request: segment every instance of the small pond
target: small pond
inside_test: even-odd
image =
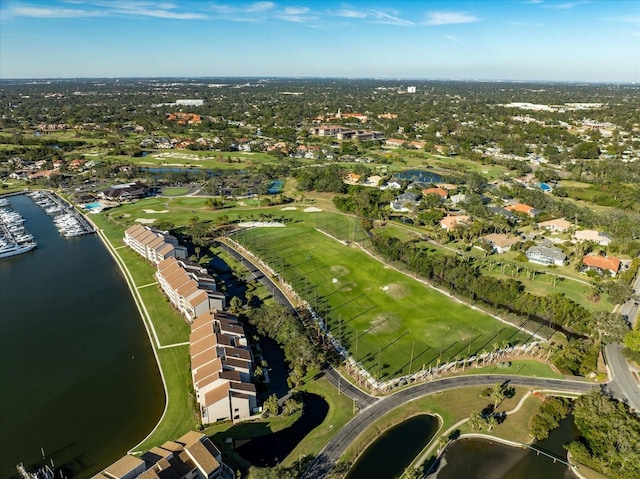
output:
[[[407,170],[400,173],[394,174],[394,176],[403,180],[410,181],[417,181],[427,183],[437,183],[442,181],[442,177],[439,175],[429,171],[416,169]]]
[[[577,479],[567,466],[544,455],[528,449],[513,447],[485,439],[460,439],[450,446],[444,456],[443,464],[437,474],[429,476],[439,479],[456,479],[460,478],[473,479]],[[562,447],[579,437],[579,433],[573,425],[573,420],[570,416],[561,422],[559,427],[551,433],[547,439],[535,443],[534,447],[550,455],[566,460],[566,450]]]
[[[234,440],[234,447],[241,456],[255,465],[261,467],[272,467],[276,465],[289,455],[297,445],[306,435],[323,422],[327,415],[329,408],[327,402],[319,395],[307,393],[303,397],[303,412],[300,418],[290,427],[274,433],[246,440]]]
[[[439,421],[435,416],[423,414],[411,418],[387,430],[361,454],[347,475],[347,479],[364,479],[379,478],[390,479],[399,478],[403,472],[437,432],[439,425]]]

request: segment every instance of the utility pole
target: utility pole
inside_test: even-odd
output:
[[[412,347],[410,363],[409,368],[408,374],[411,374],[412,364],[414,358],[414,354],[415,342],[414,340]]]

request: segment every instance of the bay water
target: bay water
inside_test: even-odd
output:
[[[145,328],[124,279],[115,262],[96,235],[66,238],[59,234],[51,219],[25,195],[10,197],[11,206],[25,218],[25,225],[38,244],[37,249],[24,254],[0,260],[0,445],[0,479],[16,476],[15,464],[22,461],[27,468],[43,462],[42,454],[68,477],[81,478],[90,477],[125,454],[148,434],[160,418],[164,404],[164,392],[159,372]]]

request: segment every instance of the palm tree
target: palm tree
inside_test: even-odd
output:
[[[485,424],[484,418],[483,418],[481,412],[476,409],[472,411],[472,412],[468,420],[470,426],[472,430],[476,432],[482,430]]]

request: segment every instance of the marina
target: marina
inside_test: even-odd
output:
[[[17,464],[23,463],[26,472],[35,473],[45,464],[50,464],[57,478],[88,479],[122,456],[130,448],[141,441],[157,422],[163,411],[164,391],[151,345],[135,304],[119,269],[97,235],[84,235],[71,239],[61,235],[50,217],[25,194],[17,194],[9,197],[13,209],[24,217],[24,223],[39,245],[31,253],[0,260],[0,303],[3,309],[0,324],[0,389],[17,393],[0,395],[0,411],[14,411],[3,415],[0,430],[0,442],[3,446],[0,463],[0,477],[18,479]]]
[[[24,224],[24,218],[18,213],[13,210],[9,201],[7,198],[0,198],[0,259],[17,255],[33,250],[37,245],[32,235],[26,230]]]
[[[48,216],[53,216],[53,221],[56,227],[61,234],[66,237],[73,237],[93,233],[96,231],[75,208],[51,192],[37,190],[30,193],[28,195],[34,203],[42,208]]]

